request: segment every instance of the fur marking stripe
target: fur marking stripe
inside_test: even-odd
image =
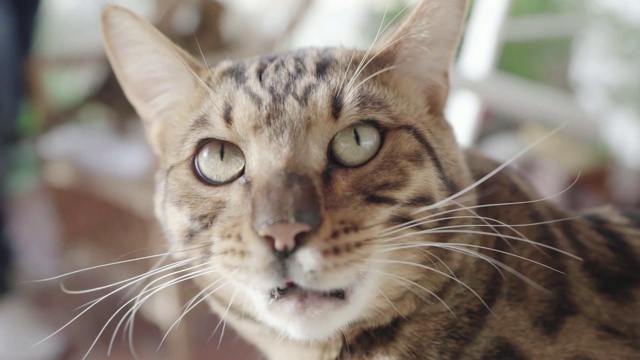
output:
[[[518,348],[508,340],[504,338],[498,338],[492,348],[485,352],[481,358],[481,360],[524,360],[528,359]]]
[[[343,104],[342,93],[338,91],[336,91],[332,100],[331,107],[331,113],[332,117],[334,120],[338,120],[340,118],[343,107]]]
[[[231,126],[233,123],[232,113],[233,107],[229,104],[227,104],[224,109],[223,118],[227,126]]]
[[[410,134],[414,139],[420,143],[427,153],[438,172],[442,182],[445,187],[446,187],[450,194],[454,194],[458,192],[455,182],[447,176],[445,172],[442,164],[439,159],[435,150],[422,134],[415,128],[408,125],[406,125],[399,128],[399,130],[404,131]]]

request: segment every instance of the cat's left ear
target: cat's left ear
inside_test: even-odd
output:
[[[421,0],[409,15],[405,17],[397,27],[383,37],[376,45],[377,51],[385,62],[385,66],[394,66],[395,72],[416,83],[421,89],[425,95],[430,107],[430,111],[434,113],[442,113],[449,87],[448,71],[457,50],[463,27],[468,5],[468,0]]]
[[[107,55],[118,80],[126,95],[143,121],[148,139],[157,154],[163,154],[163,134],[168,122],[175,121],[176,117],[180,116],[179,111],[189,104],[197,87],[202,85],[198,74],[202,72],[201,65],[142,18],[121,7],[110,5],[104,8],[102,16],[102,32]]]

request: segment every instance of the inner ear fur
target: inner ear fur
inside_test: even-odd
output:
[[[387,64],[394,67],[393,72],[409,81],[414,82],[422,91],[431,112],[440,114],[443,110],[449,87],[449,77],[448,72],[458,47],[468,6],[468,0],[422,0],[416,6],[397,26],[386,34],[376,45],[377,51]]]

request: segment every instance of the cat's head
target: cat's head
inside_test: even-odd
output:
[[[450,128],[441,114],[448,89],[447,71],[457,46],[466,9],[466,0],[432,0],[421,2],[394,31],[389,31],[366,52],[341,48],[307,49],[239,61],[226,61],[209,68],[181,50],[144,21],[121,7],[108,7],[103,14],[103,32],[110,61],[125,92],[143,120],[149,140],[159,159],[155,210],[170,244],[189,251],[177,252],[175,257],[190,258],[199,283],[215,293],[210,296],[224,302],[235,300],[229,311],[238,307],[265,324],[294,339],[316,341],[331,337],[351,324],[362,323],[407,311],[420,296],[406,289],[413,283],[435,288],[447,278],[424,275],[425,270],[411,265],[435,261],[429,252],[411,249],[414,242],[431,239],[396,227],[412,219],[416,210],[445,198],[469,184],[468,174]]]

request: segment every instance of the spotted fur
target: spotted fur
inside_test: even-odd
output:
[[[447,68],[455,51],[466,8],[466,0],[425,0],[396,28],[366,51],[338,48],[306,49],[238,61],[226,61],[208,69],[174,46],[149,25],[124,9],[109,6],[102,17],[107,52],[122,86],[145,123],[149,140],[159,158],[155,209],[168,241],[176,248],[175,256],[207,270],[194,276],[211,308],[271,359],[637,359],[640,355],[640,222],[637,214],[608,209],[578,216],[543,199],[513,170],[492,171],[500,165],[459,148],[441,112],[447,92]],[[285,255],[274,253],[267,238],[257,235],[254,220],[268,206],[305,206],[309,202],[317,203],[322,221],[301,239],[295,251]],[[241,148],[246,161],[243,174],[233,182],[215,186],[198,179],[193,160],[207,138],[227,141]],[[345,167],[336,162],[329,150],[332,139],[340,131],[356,123],[373,125],[383,137],[378,153],[363,166]],[[315,292],[346,289],[343,301],[326,301],[289,311],[268,295],[287,277]],[[299,191],[282,185],[303,177],[307,187]]]

